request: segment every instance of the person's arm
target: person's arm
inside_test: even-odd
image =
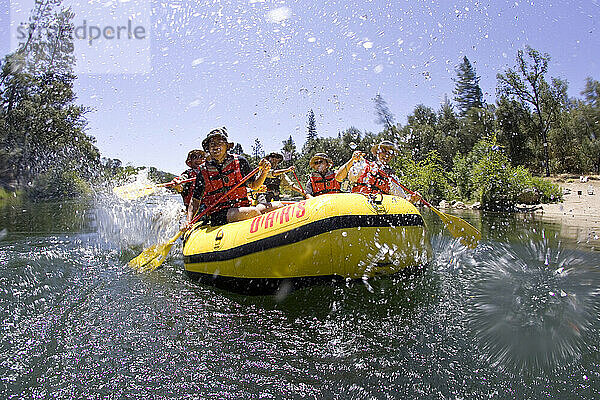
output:
[[[188,224],[192,221],[194,217],[200,206],[200,200],[197,199],[193,197],[190,202],[188,209],[187,220]]]
[[[291,166],[285,169],[273,170],[272,169],[271,174],[273,177],[278,176],[285,173],[295,170],[295,166]]]
[[[271,166],[270,162],[265,159],[261,159],[258,166],[260,169],[259,175],[251,182],[247,185],[251,190],[257,190],[264,182],[270,170]]]
[[[311,179],[309,178],[306,183],[305,186],[305,191],[308,196],[313,196],[313,193]]]
[[[363,157],[363,153],[359,151],[354,151],[352,156],[350,160],[349,160],[342,166],[338,169],[336,173],[335,178],[338,182],[342,182],[348,175],[348,173],[350,169],[354,164],[354,163],[358,161]]]
[[[204,181],[202,176],[199,172],[194,183],[194,189],[193,193],[192,198],[188,207],[188,211],[187,220],[189,224],[195,216],[200,206],[204,190]]]

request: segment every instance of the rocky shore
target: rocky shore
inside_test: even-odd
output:
[[[594,246],[600,246],[600,175],[579,177],[568,175],[563,175],[547,178],[552,182],[559,185],[563,193],[563,201],[559,203],[526,205],[522,203],[516,206],[518,212],[529,213],[535,217],[549,222],[561,224],[561,234]],[[478,203],[467,205],[461,202],[448,202],[442,201],[438,207],[449,209],[479,209]]]

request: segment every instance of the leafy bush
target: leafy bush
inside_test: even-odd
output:
[[[496,143],[495,137],[481,139],[469,154],[463,157],[455,157],[453,176],[458,191],[462,198],[475,200],[481,202],[483,210],[511,210],[518,201],[519,195],[528,190],[533,190],[539,198],[539,202],[543,203],[560,201],[562,196],[559,186],[540,178],[533,177],[529,171],[523,166],[513,167],[503,150]]]
[[[500,150],[497,146],[492,146],[487,153],[474,166],[472,176],[476,199],[481,202],[482,209],[495,211],[513,209],[519,189],[515,184],[513,169],[508,159]]]
[[[563,197],[562,191],[559,185],[553,183],[546,180],[542,178],[536,177],[532,177],[532,185],[537,191],[540,195],[540,203],[553,203],[562,201]]]
[[[90,194],[91,190],[87,183],[74,171],[50,171],[39,175],[28,190],[27,195],[31,200],[36,200],[67,198],[74,198]]]
[[[410,159],[404,159],[401,168],[405,175],[403,179],[407,187],[414,191],[418,191],[424,198],[431,202],[438,202],[443,199],[455,198],[456,196],[451,184],[449,174],[443,169],[443,162],[439,154],[435,150],[428,153],[425,159],[417,163]]]
[[[462,199],[468,201],[475,200],[480,202],[479,198],[475,192],[475,183],[473,179],[473,172],[475,165],[481,161],[496,144],[494,138],[490,139],[486,138],[478,141],[470,152],[464,156],[459,155],[455,156],[453,164],[454,166],[451,175],[452,180],[454,183],[458,196]]]

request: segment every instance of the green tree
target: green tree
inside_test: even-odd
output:
[[[240,143],[236,143],[232,149],[232,153],[234,154],[243,155],[244,153],[243,147],[242,147]]]
[[[532,162],[534,158],[532,147],[531,128],[531,116],[528,110],[518,101],[502,96],[496,101],[497,140],[499,144],[505,148],[507,156],[514,165],[520,165],[533,166]]]
[[[546,80],[550,56],[546,53],[542,54],[528,45],[525,51],[521,50],[517,51],[516,66],[507,70],[504,74],[497,74],[498,84],[498,95],[503,95],[511,99],[517,99],[525,107],[533,107],[535,129],[541,141],[543,152],[543,157],[546,176],[550,176],[550,168],[548,146],[548,133],[552,126],[558,119],[560,111],[564,106],[567,99],[566,92],[567,86],[566,82],[559,79],[552,78],[550,85]]]
[[[252,157],[255,163],[258,163],[265,156],[265,152],[264,151],[263,146],[259,138],[255,138],[254,145],[253,143],[252,150]]]
[[[314,141],[317,137],[317,133],[315,115],[313,110],[311,109],[308,114],[307,136],[307,142],[309,142]]]
[[[581,93],[584,97],[585,103],[593,107],[600,113],[600,82],[591,78],[592,77],[586,77],[586,84],[584,89]]]
[[[446,96],[438,113],[436,128],[437,126],[436,144],[437,150],[445,168],[450,170],[453,164],[453,158],[457,151],[458,147],[459,121],[451,103]]]
[[[487,106],[484,108],[470,108],[460,121],[460,127],[458,132],[457,145],[457,149],[461,154],[465,154],[471,151],[477,141],[494,133],[495,115],[494,117],[493,106]]]
[[[411,151],[414,159],[417,162],[425,159],[431,150],[435,150],[436,145],[437,127],[437,115],[432,108],[422,105],[417,105],[412,114],[407,117],[408,124],[401,128],[400,133],[401,141],[406,144]]]
[[[284,161],[283,165],[293,165],[295,162],[298,156],[295,143],[291,135],[290,135],[288,139],[282,141],[282,153],[284,157]]]
[[[75,103],[76,96],[72,87],[76,78],[73,73],[72,12],[59,7],[61,1],[53,0],[45,1],[37,0],[33,9],[26,40],[16,52],[5,56],[0,75],[0,157],[3,172],[2,182],[6,178],[17,182],[17,186],[38,185],[44,193],[44,186],[52,185],[54,179],[58,187],[63,185],[64,179],[76,176],[79,183],[81,178],[88,179],[101,172],[99,154],[94,144],[95,140],[85,134],[86,122],[84,115],[89,110]],[[71,191],[65,190],[64,195],[72,195]],[[77,184],[70,187],[75,188],[82,186]],[[57,190],[48,187],[48,192]]]
[[[589,77],[586,80],[586,84],[582,93],[584,96],[584,101],[580,103],[578,109],[580,113],[579,121],[582,126],[581,130],[584,134],[584,139],[582,145],[582,150],[585,157],[589,159],[596,173],[600,174],[600,82]]]
[[[465,55],[462,62],[456,69],[457,76],[454,80],[455,84],[455,88],[453,92],[455,95],[455,100],[461,116],[463,116],[472,108],[483,108],[483,96],[482,91],[479,85],[480,77],[477,76],[474,68],[466,56]]]

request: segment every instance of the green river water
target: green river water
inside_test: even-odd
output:
[[[424,211],[435,256],[422,275],[412,278],[392,277],[305,288],[284,296],[243,296],[196,283],[185,277],[180,252],[176,247],[162,269],[140,275],[124,265],[145,246],[171,236],[177,229],[178,198],[158,199],[135,205],[100,198],[91,201],[30,204],[15,202],[0,205],[0,310],[1,314],[0,371],[0,398],[104,399],[165,398],[310,398],[367,399],[418,398],[431,399],[534,398],[591,399],[600,397],[599,333],[600,287],[600,245],[594,232],[525,214],[460,214],[482,230],[484,240],[475,251],[465,249],[445,233],[435,215]]]

